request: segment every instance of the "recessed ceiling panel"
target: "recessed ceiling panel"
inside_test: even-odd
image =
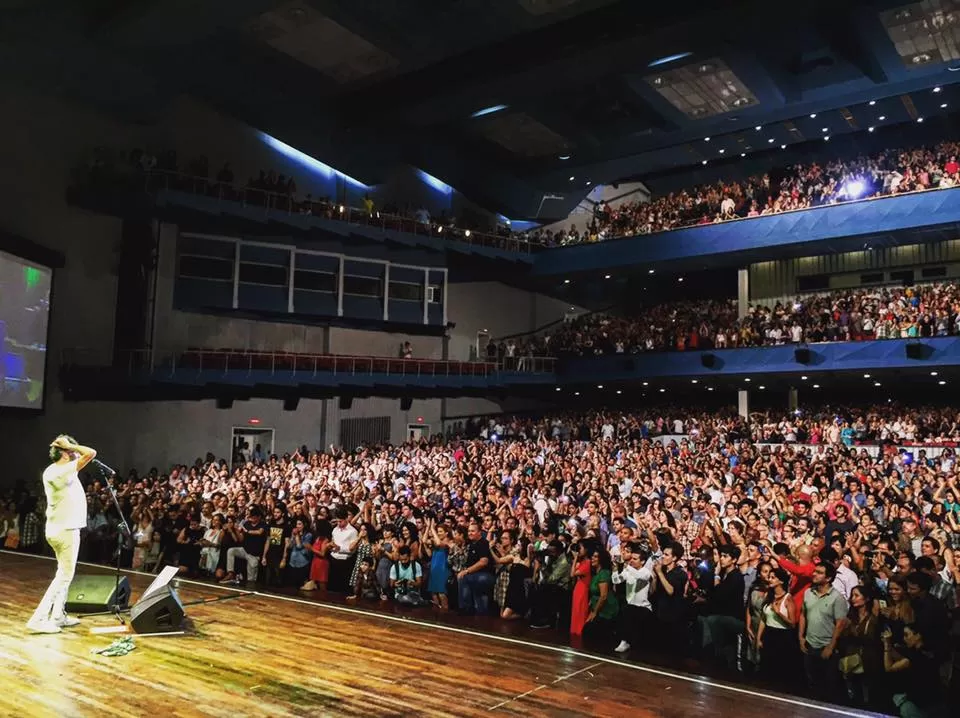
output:
[[[306,3],[294,1],[285,4],[258,17],[250,28],[258,39],[283,53],[324,74],[340,84],[346,84],[389,70],[398,64],[396,59],[322,14]]]
[[[530,157],[538,157],[559,154],[570,148],[568,140],[525,113],[518,112],[492,114],[474,121],[476,130],[486,138],[502,146],[514,154]]]
[[[934,63],[950,62],[960,59],[960,2],[956,0],[923,0],[923,1],[880,13],[881,21],[904,64],[908,67],[918,67]]]
[[[647,76],[646,80],[653,89],[677,109],[692,119],[701,119],[743,109],[758,104],[757,98],[724,62],[718,58],[695,63]]]

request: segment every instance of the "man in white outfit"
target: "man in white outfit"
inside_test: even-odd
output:
[[[79,445],[71,436],[60,435],[50,444],[50,457],[52,462],[43,473],[43,482],[47,503],[45,536],[57,559],[57,572],[31,619],[27,623],[28,631],[35,633],[59,633],[62,627],[79,625],[79,619],[68,617],[65,612],[65,604],[69,587],[74,577],[80,542],[80,529],[86,527],[87,517],[86,496],[77,473],[96,457],[95,449]]]

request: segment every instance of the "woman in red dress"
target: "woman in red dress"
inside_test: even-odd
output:
[[[591,564],[586,548],[582,542],[577,541],[572,545],[575,549],[575,559],[572,565],[571,574],[574,581],[572,600],[570,632],[572,636],[581,636],[589,611],[589,588],[591,580]]]
[[[309,591],[318,590],[325,591],[329,572],[329,560],[328,555],[333,547],[332,538],[332,526],[328,521],[320,519],[317,523],[315,537],[311,546],[313,557],[310,567],[309,580],[302,586],[300,590]]]

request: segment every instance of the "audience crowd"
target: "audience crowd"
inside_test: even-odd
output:
[[[601,239],[658,232],[689,226],[767,215],[873,197],[887,196],[923,190],[956,187],[960,181],[960,164],[956,161],[960,151],[960,143],[949,141],[932,146],[909,149],[892,149],[870,156],[860,156],[851,160],[792,165],[780,173],[771,172],[739,181],[721,181],[671,193],[648,202],[626,202],[614,208],[602,203],[596,208],[597,228],[583,237]]]
[[[863,341],[881,339],[906,339],[957,335],[960,331],[960,285],[954,281],[927,285],[869,287],[796,297],[793,301],[751,305],[743,318],[739,318],[736,301],[684,301],[645,307],[634,317],[624,317],[601,313],[586,314],[533,336],[503,340],[504,347],[513,346],[512,356],[585,356],[652,351],[679,351],[842,341]],[[506,352],[497,347],[501,358]]]
[[[776,688],[910,716],[940,716],[952,677],[960,545],[960,494],[954,451],[904,453],[889,442],[956,438],[957,416],[942,410],[887,406],[754,415],[749,421],[728,413],[595,413],[541,418],[503,417],[452,427],[448,435],[417,443],[266,456],[261,449],[242,453],[233,466],[211,454],[167,471],[131,472],[116,484],[134,533],[121,558],[129,566],[154,570],[162,564],[179,565],[183,573],[318,595],[340,594],[355,602],[393,601],[417,611],[456,611],[530,623],[531,630],[557,631],[593,648],[655,661],[666,655],[758,680]],[[110,562],[115,556],[118,522],[100,475],[88,476],[89,519],[81,553],[88,560]],[[24,495],[0,502],[8,547],[37,551],[42,545],[43,503]],[[883,449],[872,456],[858,442],[881,442]],[[798,441],[825,445],[807,450]]]

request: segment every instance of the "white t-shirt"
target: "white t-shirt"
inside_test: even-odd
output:
[[[46,518],[46,530],[48,534],[53,530],[76,529],[86,528],[87,522],[87,511],[86,496],[78,475],[78,462],[73,460],[64,464],[55,463],[48,466],[43,472],[43,483],[47,501]]]

